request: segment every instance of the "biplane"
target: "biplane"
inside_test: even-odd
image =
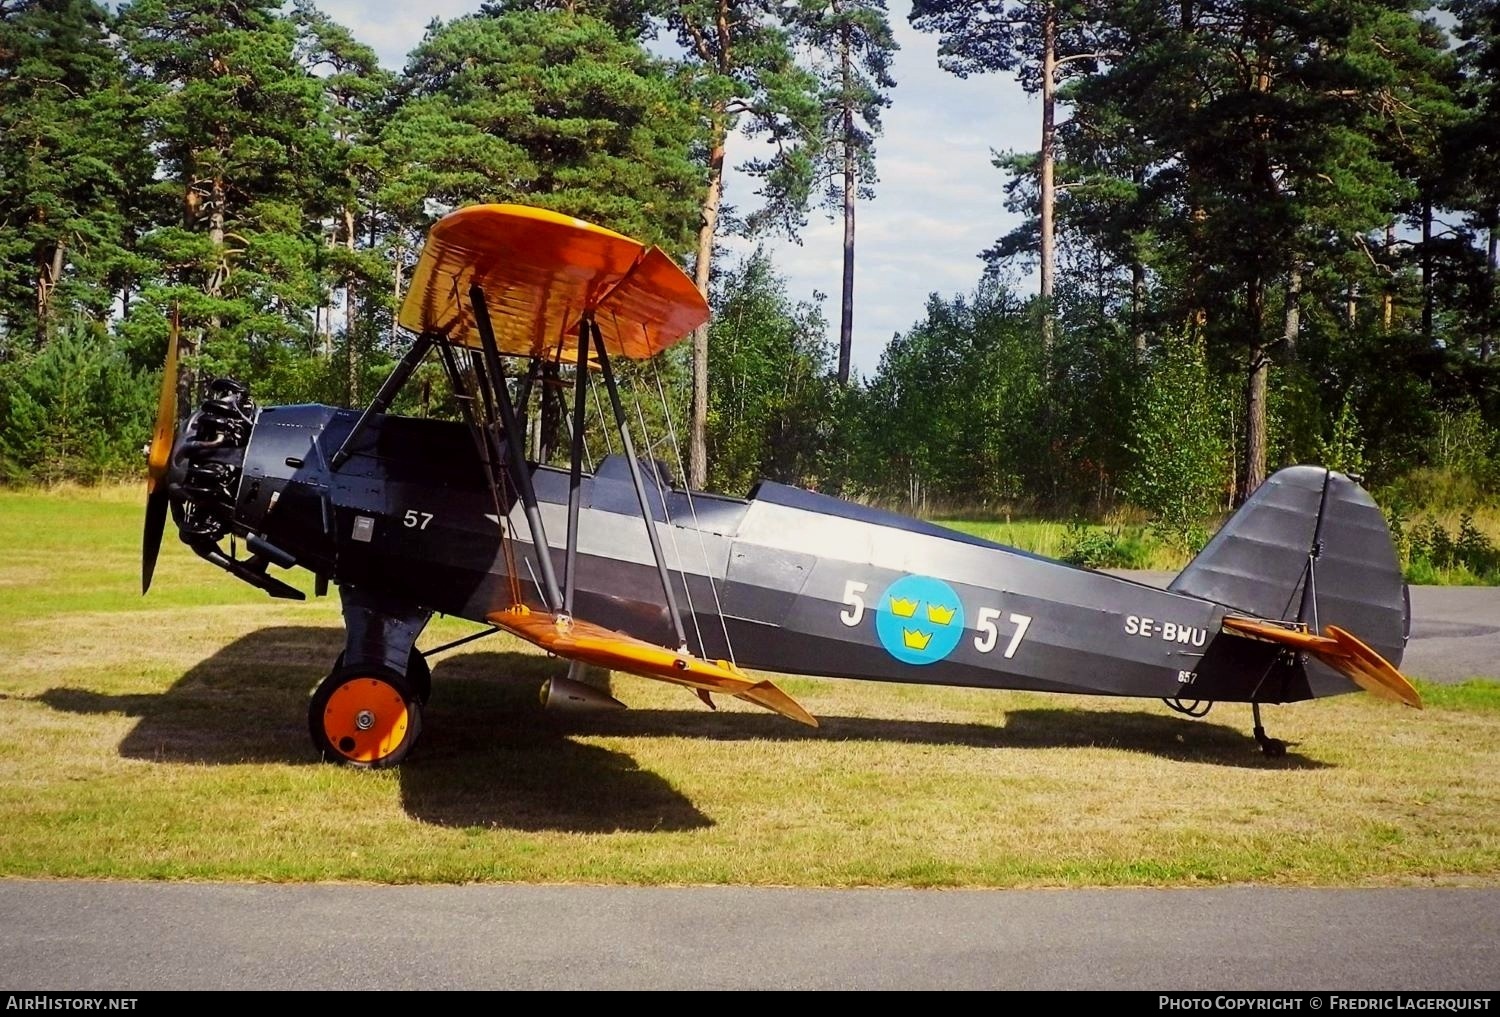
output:
[[[765,480],[742,498],[689,490],[657,459],[637,453],[615,363],[651,360],[708,319],[706,300],[662,250],[561,214],[517,205],[480,205],[449,213],[431,228],[398,317],[414,340],[362,413],[324,405],[257,406],[239,382],[211,380],[198,409],[177,426],[177,329],[172,330],[149,460],[142,591],[149,589],[168,512],[193,553],[275,597],[304,597],[270,569],[310,569],[319,596],[337,586],[346,630],[345,647],[311,697],[307,718],[314,748],[326,759],[364,768],[397,765],[417,742],[432,683],[427,658],[466,640],[503,630],[565,659],[681,685],[713,706],[713,694],[736,697],[810,726],[817,720],[761,672],[1151,698],[1196,717],[1218,702],[1250,703],[1257,742],[1271,756],[1286,748],[1263,730],[1260,707],[1360,689],[1419,707],[1419,696],[1397,669],[1410,628],[1407,593],[1381,512],[1354,480],[1324,468],[1296,466],[1272,476],[1165,589],[1039,557],[920,520]],[[424,419],[388,413],[396,396],[428,357],[442,365],[463,419]],[[573,672],[542,689],[551,705],[622,706]],[[483,624],[472,636],[423,652],[415,645],[434,612]],[[567,468],[546,465],[537,438],[548,419],[567,426]],[[610,446],[585,470],[590,405]]]

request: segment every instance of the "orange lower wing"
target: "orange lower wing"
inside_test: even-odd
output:
[[[1328,625],[1323,636],[1259,620],[1232,616],[1224,618],[1223,627],[1234,633],[1282,645],[1311,654],[1323,663],[1349,678],[1366,691],[1374,695],[1420,709],[1422,705],[1420,695],[1407,679],[1389,662],[1364,643],[1343,629]]]
[[[489,622],[557,656],[708,692],[718,692],[748,701],[815,728],[818,721],[799,704],[770,681],[754,681],[728,662],[703,660],[686,653],[671,650],[592,623],[519,607],[490,613]]]

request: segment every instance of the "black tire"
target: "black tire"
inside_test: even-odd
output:
[[[401,676],[386,668],[339,668],[320,683],[310,699],[308,714],[309,731],[315,750],[323,760],[362,769],[380,769],[400,765],[417,741],[422,729],[422,704]]]
[[[432,672],[426,658],[419,652],[414,647],[409,657],[406,679],[408,686],[414,693],[424,708],[428,703],[432,690]]]

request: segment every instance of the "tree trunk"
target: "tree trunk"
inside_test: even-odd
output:
[[[1054,174],[1056,32],[1056,7],[1052,0],[1047,0],[1044,8],[1042,32],[1042,126],[1039,158],[1040,196],[1039,224],[1040,238],[1040,283],[1042,339],[1044,360],[1050,364],[1053,336],[1054,255],[1054,211],[1055,197]]]
[[[693,341],[689,460],[689,488],[702,490],[706,485],[707,473],[706,429],[709,395],[709,328],[707,322],[694,332]],[[708,184],[702,204],[694,277],[694,282],[701,294],[708,297],[713,246],[721,202],[727,130],[722,120],[716,119],[711,126],[711,143]]]
[[[225,205],[226,191],[225,182],[222,176],[215,175],[212,185],[209,235],[214,252],[215,266],[207,288],[208,295],[217,297],[221,295],[223,285],[228,276],[225,249]]]
[[[1492,224],[1488,232],[1488,246],[1485,273],[1485,316],[1479,351],[1480,359],[1487,363],[1493,355],[1495,322],[1497,313],[1496,302],[1496,284],[1497,268],[1500,268],[1500,225]]]
[[[50,256],[40,260],[37,273],[36,294],[37,347],[45,346],[51,338],[51,321],[53,309],[53,297],[62,273],[66,246],[65,242],[58,242],[51,250]]]
[[[1247,361],[1245,437],[1244,461],[1238,502],[1242,503],[1265,481],[1267,456],[1267,420],[1266,409],[1268,386],[1269,360],[1263,338],[1264,308],[1264,288],[1259,279],[1247,283],[1247,323],[1251,340]]]
[[[1204,246],[1199,239],[1207,214],[1200,201],[1199,180],[1201,173],[1195,144],[1191,139],[1182,152],[1187,187],[1189,247],[1185,305],[1189,336],[1194,343],[1202,341],[1208,314],[1202,303],[1202,290]],[[1193,0],[1179,0],[1179,33],[1186,38],[1195,35],[1195,13]],[[1196,109],[1198,102],[1189,98],[1189,109]]]
[[[1433,336],[1434,286],[1434,272],[1432,246],[1433,205],[1430,197],[1424,195],[1422,206],[1422,247],[1421,266],[1422,310],[1421,327],[1424,340],[1430,344]]]
[[[356,405],[359,397],[356,321],[356,288],[355,275],[351,266],[344,281],[345,336],[348,388],[348,402],[350,406]],[[344,220],[346,244],[352,265],[356,233],[356,217],[354,207],[347,204],[344,209]]]
[[[1293,360],[1297,357],[1300,334],[1300,297],[1302,289],[1302,278],[1300,264],[1294,263],[1289,272],[1287,281],[1283,339],[1288,357]]]
[[[1394,267],[1392,263],[1392,255],[1396,239],[1396,230],[1394,221],[1386,224],[1383,251],[1383,266],[1388,274],[1382,297],[1382,310],[1381,317],[1383,330],[1389,332],[1393,322],[1394,293],[1396,284]]]
[[[391,342],[394,344],[399,341],[399,310],[401,299],[402,273],[404,261],[404,249],[399,243],[393,251],[393,303],[391,327]]]
[[[1346,297],[1346,319],[1347,327],[1352,330],[1357,326],[1358,296],[1357,284],[1352,280],[1347,284]]]
[[[327,292],[320,292],[322,330],[321,335],[321,353],[323,361],[327,363],[331,361],[333,350],[332,329],[332,318],[334,303],[334,295],[332,285]],[[335,231],[331,231],[327,239],[326,246],[330,251],[338,246],[338,239]]]
[[[851,368],[854,286],[856,175],[856,161],[854,147],[854,114],[850,90],[851,61],[850,26],[846,21],[842,27],[840,47],[843,81],[843,151],[844,191],[843,196],[844,236],[842,290],[839,355],[837,379],[840,385],[848,385]]]
[[[1143,362],[1146,352],[1146,335],[1143,319],[1143,309],[1145,282],[1145,268],[1141,261],[1137,260],[1132,263],[1131,297],[1133,344],[1136,363]]]

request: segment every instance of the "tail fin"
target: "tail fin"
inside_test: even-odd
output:
[[[1298,466],[1278,471],[1256,491],[1168,587],[1173,591],[1208,599],[1255,618],[1306,623],[1313,633],[1325,632],[1330,624],[1353,634],[1393,664],[1400,664],[1409,631],[1409,603],[1395,549],[1380,509],[1359,485],[1340,473],[1313,466]]]

